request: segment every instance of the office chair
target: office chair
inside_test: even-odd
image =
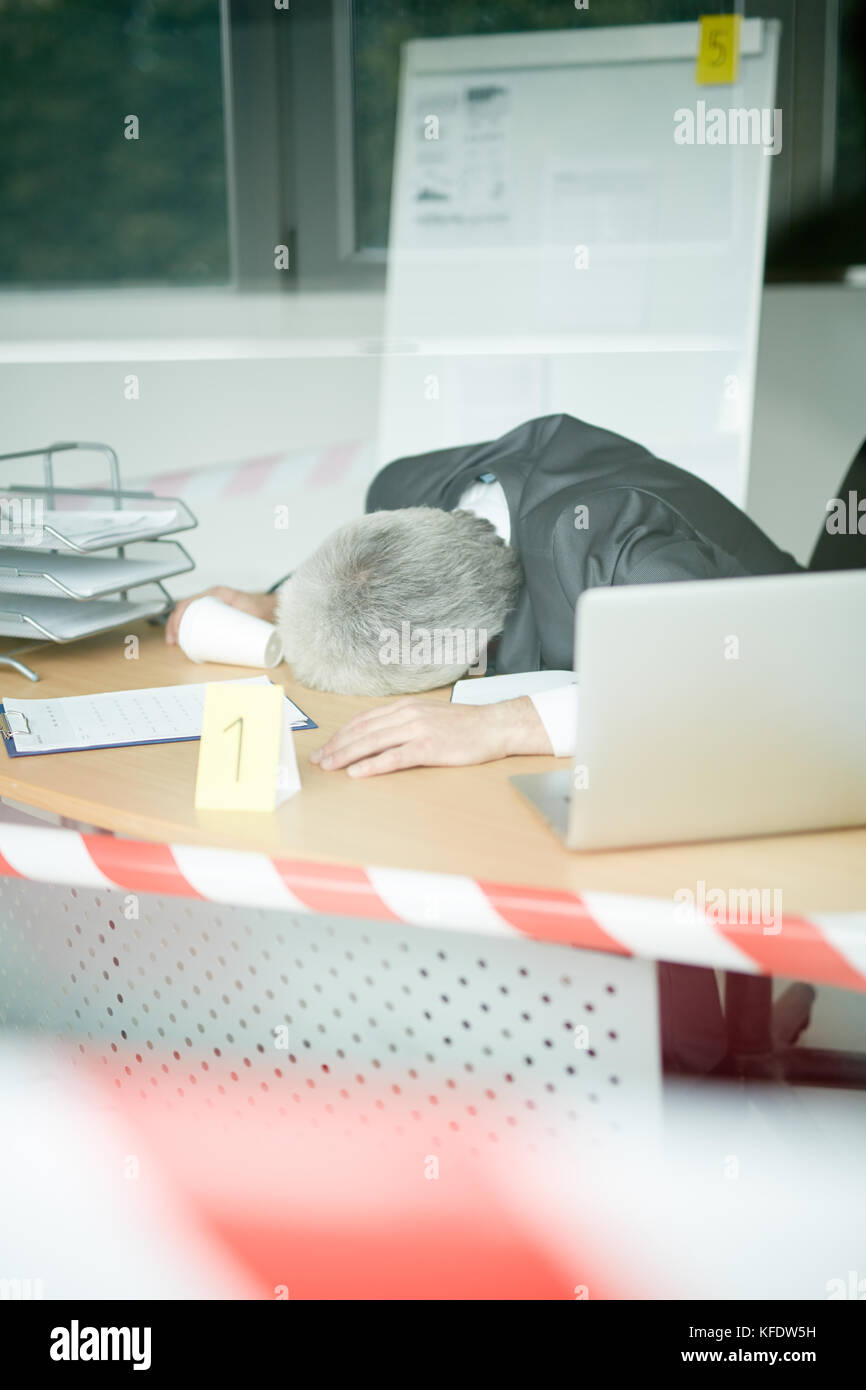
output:
[[[866,1054],[794,1046],[808,1025],[816,992],[810,985],[795,982],[773,1004],[771,978],[725,972],[725,1010],[728,1052],[718,1070],[719,1074],[782,1082],[866,1089]],[[845,502],[849,524],[846,531],[835,535],[827,530],[828,513],[807,567],[812,572],[866,567],[866,505],[861,515],[857,503],[866,502],[866,443],[865,439],[841,484],[838,496]],[[857,527],[862,520],[862,533]]]

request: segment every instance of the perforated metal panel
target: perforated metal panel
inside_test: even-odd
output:
[[[78,889],[7,879],[0,882],[0,1025],[56,1040],[59,1054],[104,1071],[125,1098],[165,1108],[205,1103],[239,1120],[252,1106],[299,1124],[339,1123],[342,1133],[373,1122],[401,1133],[412,1124],[433,1145],[450,1129],[487,1143],[516,1132],[560,1138],[592,1128],[593,1135],[620,1134],[658,1105],[660,1086],[655,968],[646,962],[547,944],[355,920],[221,906],[190,900]]]

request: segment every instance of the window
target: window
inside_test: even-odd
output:
[[[695,20],[708,6],[700,0],[607,0],[580,10],[566,0],[321,0],[254,0],[0,0],[0,286],[46,288],[95,285],[215,285],[273,289],[381,288],[387,244],[400,51],[407,39]],[[768,274],[778,277],[820,278],[866,258],[866,13],[861,0],[760,0],[732,7],[783,21],[777,97],[786,121],[783,152],[773,160]],[[288,247],[291,274],[273,275],[276,244]]]
[[[204,284],[227,281],[229,273],[225,137],[219,0],[8,0],[0,6],[0,285],[48,287],[134,283]]]
[[[862,194],[866,186],[866,8],[861,0],[843,0],[840,15],[840,30],[837,121],[836,126],[834,195],[841,201]]]
[[[708,7],[697,0],[608,0],[580,11],[562,0],[463,0],[449,5],[438,0],[352,0],[352,64],[356,183],[355,192],[355,225],[358,250],[387,247],[391,180],[401,44],[412,39],[465,35],[511,33],[641,23],[693,21]]]
[[[721,4],[710,9],[751,13],[783,21],[777,98],[784,112],[786,139],[781,155],[773,161],[768,272],[773,278],[825,277],[866,259],[863,193],[866,183],[866,13],[860,0],[769,0],[753,5]],[[392,159],[401,43],[414,38],[696,20],[709,7],[686,0],[610,0],[579,11],[556,0],[461,0],[460,5],[443,5],[437,0],[349,0],[352,105],[354,250],[361,254],[387,247]]]

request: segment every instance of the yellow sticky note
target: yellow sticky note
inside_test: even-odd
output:
[[[248,686],[228,682],[208,685],[206,689],[194,804],[198,809],[268,811],[275,808],[277,788],[277,771],[280,761],[283,715],[283,690],[276,685]]]
[[[699,20],[699,44],[696,69],[696,83],[703,85],[733,84],[738,78],[741,15],[703,15]]]

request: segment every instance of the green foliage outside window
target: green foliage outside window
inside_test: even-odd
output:
[[[192,284],[227,280],[228,256],[223,101],[218,0],[0,0],[0,283],[26,285],[162,282]],[[124,139],[124,120],[129,114],[139,117],[139,140]]]

